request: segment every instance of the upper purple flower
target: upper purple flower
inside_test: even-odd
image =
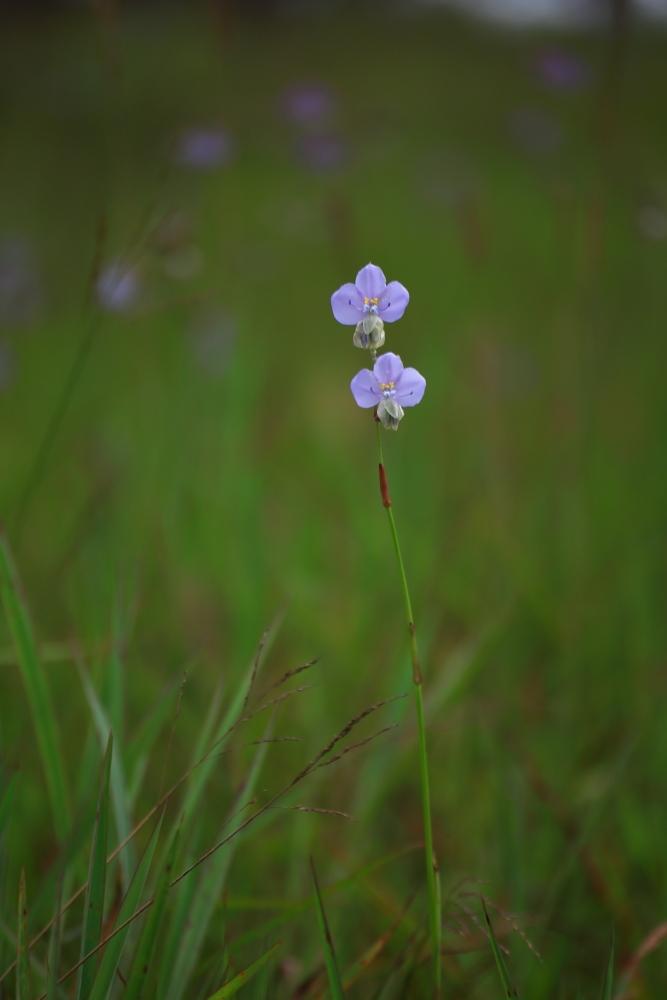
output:
[[[409,301],[409,294],[406,288],[398,281],[387,282],[383,271],[376,265],[369,263],[358,272],[355,282],[342,285],[331,297],[331,304],[334,317],[339,323],[347,325],[356,325],[368,314],[376,314],[385,322],[392,322],[402,318]]]
[[[387,352],[378,357],[372,371],[364,368],[355,375],[351,382],[350,387],[357,405],[363,408],[370,408],[378,405],[384,400],[393,400],[402,407],[417,405],[422,399],[427,385],[424,377],[413,367],[404,368],[401,358],[392,352]]]

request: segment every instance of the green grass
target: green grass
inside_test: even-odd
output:
[[[131,13],[122,7],[115,27],[85,14],[6,23],[0,65],[5,100],[2,232],[27,240],[38,266],[42,304],[23,326],[3,312],[0,339],[15,355],[15,380],[0,389],[0,707],[0,977],[8,998],[28,968],[34,995],[73,996],[84,954],[93,995],[156,997],[175,973],[179,995],[206,1000],[237,983],[247,997],[317,996],[325,989],[321,938],[308,858],[315,855],[346,997],[430,997],[431,968],[415,726],[410,695],[410,664],[390,538],[378,500],[374,428],[348,395],[349,379],[367,361],[329,313],[328,295],[370,258],[411,289],[411,304],[386,343],[428,378],[425,399],[383,443],[420,639],[434,844],[442,875],[444,997],[486,1000],[503,990],[478,899],[492,901],[493,934],[518,996],[544,1000],[599,996],[605,967],[623,987],[629,956],[642,955],[631,982],[639,998],[658,996],[667,977],[667,953],[659,933],[667,885],[662,846],[667,738],[662,711],[667,630],[664,607],[667,243],[642,232],[647,206],[667,203],[667,137],[657,95],[666,88],[665,37],[635,28],[615,87],[609,38],[502,35],[442,16],[316,18],[214,21],[202,12]],[[340,170],[313,174],[293,155],[300,129],[280,116],[280,93],[296,81],[323,80],[339,97],[332,125],[350,152]],[[226,168],[199,174],[174,166],[169,152],[182,127],[221,121],[237,137],[237,157]],[[95,260],[128,255],[141,269],[146,298],[131,316],[101,313],[89,295]],[[579,92],[549,92],[533,73],[538,52],[557,43],[590,63],[591,83]],[[561,129],[562,142],[550,152],[526,149],[514,134],[524,108]],[[201,265],[188,280],[169,276],[179,252],[163,223],[173,211],[185,219],[185,250],[196,248]],[[221,311],[236,327],[225,360],[201,361],[208,322]],[[104,751],[111,732],[106,849],[93,833]],[[83,904],[93,843],[98,905],[93,927]],[[23,869],[29,907],[24,927],[16,915]],[[18,968],[21,944],[45,930]],[[609,926],[616,927],[615,960],[609,958]]]

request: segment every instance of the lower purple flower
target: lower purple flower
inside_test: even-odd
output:
[[[358,407],[367,408],[376,407],[378,419],[387,428],[396,429],[403,416],[403,408],[417,405],[423,397],[426,386],[425,378],[414,368],[405,368],[399,356],[389,351],[377,358],[372,371],[364,368],[356,374],[349,385]]]

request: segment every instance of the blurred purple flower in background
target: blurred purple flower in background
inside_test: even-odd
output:
[[[232,160],[236,150],[236,143],[234,137],[227,131],[219,127],[204,127],[190,129],[181,134],[177,144],[176,157],[181,165],[198,170],[211,170],[227,164]]]
[[[536,70],[543,83],[549,87],[557,90],[572,91],[580,89],[588,84],[591,78],[590,66],[581,59],[563,50],[555,49],[549,49],[542,52],[536,60]]]
[[[130,311],[138,302],[140,291],[140,282],[137,270],[119,259],[110,262],[102,268],[96,282],[96,293],[99,304],[108,311],[120,313]]]
[[[398,281],[387,282],[383,271],[376,265],[369,263],[358,272],[355,282],[342,285],[331,297],[331,305],[334,316],[338,322],[347,325],[356,325],[365,315],[372,314],[377,315],[385,322],[392,322],[401,318],[409,302],[409,294],[406,288]]]
[[[283,93],[280,103],[286,117],[298,126],[305,128],[319,127],[329,122],[336,112],[337,102],[331,90],[323,84],[304,84],[291,86]]]
[[[364,368],[356,374],[349,385],[356,404],[362,408],[377,407],[377,416],[381,423],[389,429],[396,429],[403,416],[403,407],[415,406],[422,400],[426,386],[425,378],[414,368],[405,368],[400,357],[392,352],[387,352],[378,357],[372,371]]]
[[[15,357],[11,348],[7,342],[0,340],[0,392],[6,390],[11,384],[14,378],[15,372]]]
[[[0,237],[0,325],[7,326],[25,325],[33,320],[42,300],[41,288],[33,255],[29,245],[24,239],[8,235]]]

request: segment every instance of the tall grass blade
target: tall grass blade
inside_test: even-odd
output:
[[[64,766],[59,744],[54,712],[44,670],[39,658],[29,614],[21,596],[18,578],[11,555],[7,539],[0,534],[0,591],[29,703],[46,778],[56,834],[61,841],[66,837],[69,827],[69,808]]]
[[[211,919],[223,892],[226,879],[239,841],[235,841],[227,846],[226,850],[219,852],[210,859],[206,869],[199,878],[199,888],[193,899],[192,905],[187,915],[187,924],[183,931],[177,960],[169,983],[170,997],[175,1000],[184,996],[190,979],[198,961]],[[249,802],[252,797],[264,763],[269,744],[264,742],[260,744],[254,758],[250,772],[232,808],[232,815],[242,811]]]
[[[59,995],[58,974],[60,959],[62,935],[62,921],[63,915],[61,911],[63,895],[63,878],[61,873],[58,883],[58,887],[55,902],[55,918],[51,930],[49,942],[47,969],[47,1000],[57,1000]]]
[[[116,922],[118,926],[123,925],[139,906],[152,864],[162,825],[161,816],[151,837],[120,908]],[[89,1000],[105,1000],[111,989],[116,971],[127,936],[130,930],[130,924],[113,937],[106,946],[94,983]]]
[[[322,944],[331,996],[335,1000],[343,1000],[343,990],[342,983],[335,953],[334,945],[322,899],[314,861],[311,856],[310,864],[315,896],[317,916],[322,939]]]
[[[612,1000],[614,984],[615,945],[615,936],[612,935],[611,947],[604,979],[601,996],[601,1000]]]
[[[16,986],[16,1000],[30,1000],[31,995],[29,969],[29,962],[27,946],[27,902],[25,872],[22,868],[19,883],[18,912],[17,955]]]
[[[263,968],[279,947],[280,941],[273,945],[256,960],[250,965],[240,972],[207,999],[210,1000],[227,1000],[234,995],[253,978],[253,976]]]
[[[154,902],[139,938],[124,993],[124,1000],[133,1000],[144,995],[152,958],[163,917],[167,895],[178,852],[180,841],[180,829],[177,825],[172,831],[169,837],[158,874],[154,897]]]
[[[127,795],[127,787],[120,753],[118,747],[111,760],[110,781],[110,792],[118,841],[123,842],[128,838],[131,828]],[[100,743],[104,748],[112,732],[111,722],[86,672],[80,667],[81,682],[89,706]],[[128,892],[132,871],[135,865],[132,844],[128,843],[120,855],[120,864],[123,877],[123,889]]]
[[[491,920],[488,911],[485,900],[482,898],[481,900],[490,943],[498,972],[504,991],[504,996],[513,1000],[518,1000],[519,995],[517,991],[511,983],[506,963],[497,941]]]
[[[107,849],[109,818],[109,792],[113,739],[110,734],[104,756],[93,838],[90,856],[87,888],[85,897],[81,952],[82,959],[97,946],[101,938],[103,923],[107,868]],[[77,1000],[88,1000],[95,976],[96,957],[92,954],[80,967]]]

